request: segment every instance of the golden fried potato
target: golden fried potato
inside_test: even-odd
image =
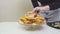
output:
[[[34,23],[39,24],[43,24],[44,22],[44,20],[42,19],[36,19],[36,22]]]
[[[25,24],[32,24],[32,22],[30,21],[25,21],[24,25]]]
[[[28,14],[24,16],[28,19],[33,19],[34,18],[34,14]]]
[[[23,24],[34,24],[32,23],[37,24],[43,24],[45,21],[44,17],[43,17],[38,14],[27,14],[23,16],[19,19],[23,22],[25,23]]]
[[[23,22],[27,21],[27,19],[23,16],[19,18],[21,19],[20,20]]]

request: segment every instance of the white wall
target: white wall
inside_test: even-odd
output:
[[[23,15],[28,11],[32,10],[33,7],[31,3],[31,0],[0,0],[0,22],[3,21],[1,22],[12,21],[18,21],[19,17],[22,15]]]

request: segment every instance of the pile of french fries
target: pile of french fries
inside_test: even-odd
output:
[[[23,16],[21,16],[19,21],[22,21],[23,24],[33,24],[34,25],[39,24],[43,24],[47,21],[43,18],[45,17],[43,17],[38,14],[32,14],[28,13],[30,14],[26,14]]]

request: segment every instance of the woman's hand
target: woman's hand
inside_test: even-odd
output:
[[[34,8],[32,11],[26,12],[29,13],[38,13],[36,12],[40,10],[40,7],[38,7]]]
[[[37,13],[37,11],[43,11],[50,10],[50,9],[49,5],[45,5],[47,6],[38,7],[34,8],[31,12],[28,13]]]
[[[50,10],[50,9],[49,5],[45,5],[47,6],[37,7],[32,10],[33,12],[42,11]]]

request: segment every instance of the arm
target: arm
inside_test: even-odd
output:
[[[50,4],[49,3],[50,10],[54,10],[60,8],[60,0],[55,0],[55,2],[54,2]]]
[[[31,0],[32,4],[34,7],[34,8],[39,6],[38,1],[39,0]]]
[[[41,7],[37,7],[33,9],[33,13],[34,12],[41,10],[41,11],[44,10],[44,11],[47,10],[54,10],[58,8],[60,8],[60,0],[56,0],[51,3]]]

